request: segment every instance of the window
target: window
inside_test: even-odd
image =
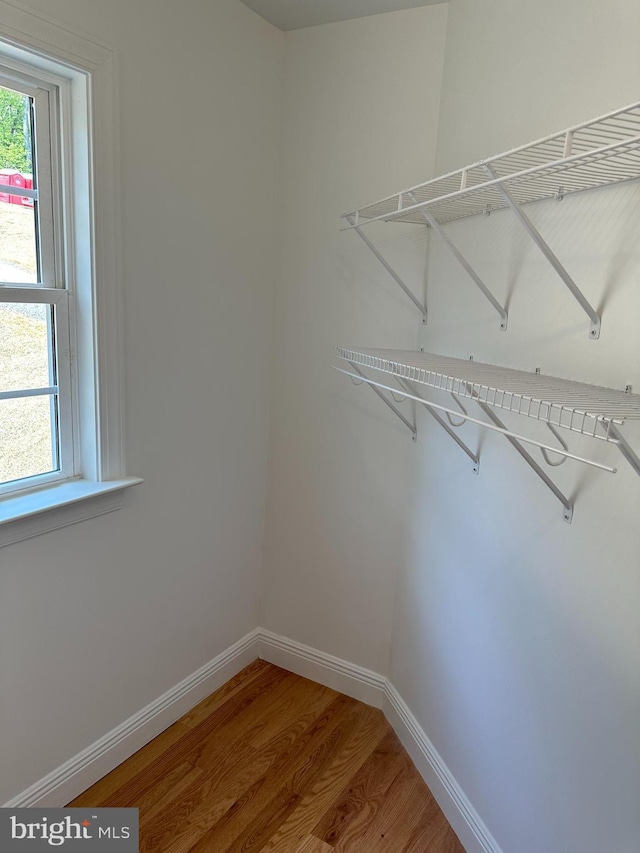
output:
[[[74,445],[70,325],[71,305],[68,273],[63,264],[64,252],[56,252],[56,245],[62,246],[63,196],[60,187],[57,99],[57,91],[0,67],[0,350],[0,496],[73,477],[76,473]]]
[[[0,546],[119,507],[124,488],[142,481],[125,475],[122,431],[117,146],[114,58],[112,51],[0,0],[0,347]]]

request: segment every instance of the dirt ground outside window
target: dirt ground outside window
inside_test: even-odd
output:
[[[51,424],[51,409],[48,398],[27,398],[23,399],[0,400],[0,483],[50,471],[52,467]],[[20,305],[2,302],[0,289],[0,391],[34,387],[34,377],[41,377],[43,353],[47,345],[47,326],[41,306]],[[0,280],[16,283],[36,283],[36,266],[33,209],[0,201]]]

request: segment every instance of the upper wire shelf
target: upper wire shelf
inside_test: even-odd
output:
[[[337,347],[336,356],[353,364],[390,374],[396,377],[477,401],[492,407],[509,411],[559,427],[607,441],[618,442],[618,432],[610,425],[623,423],[625,419],[640,419],[640,395],[579,382],[482,363],[428,353],[402,350],[364,349],[355,350]]]
[[[640,176],[640,101],[598,118],[496,156],[478,162],[344,214],[351,227],[358,227],[377,220],[425,224],[423,211],[427,211],[439,224],[507,207],[504,191],[519,205],[634,179]]]

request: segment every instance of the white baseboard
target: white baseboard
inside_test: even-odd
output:
[[[125,760],[258,657],[371,705],[382,709],[468,853],[502,853],[497,844],[402,698],[386,678],[372,671],[265,630],[257,628],[204,666],[80,753],[6,804],[7,808],[63,806]]]
[[[450,824],[458,836],[467,853],[501,853],[501,849],[493,838],[437,751],[396,689],[387,680],[383,708],[384,713],[417,769],[442,809]]]
[[[384,702],[386,679],[377,673],[263,629],[259,629],[258,636],[259,655],[262,659],[377,708],[382,708]]]
[[[468,853],[503,853],[495,841],[406,704],[395,688],[385,677],[344,660],[288,639],[263,629],[258,630],[259,657],[287,670],[332,688],[375,707],[381,708]]]
[[[254,630],[181,682],[100,739],[4,805],[9,808],[32,807],[62,807],[128,758],[258,657],[258,630]]]

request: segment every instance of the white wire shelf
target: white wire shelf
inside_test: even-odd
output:
[[[635,179],[640,176],[640,101],[598,118],[496,156],[478,162],[344,214],[351,227],[358,227],[377,220],[425,224],[423,211],[427,211],[439,224],[508,207],[503,190],[507,191],[517,205]]]
[[[579,382],[467,360],[414,351],[375,349],[350,349],[337,347],[336,356],[358,366],[372,369],[406,380],[463,397],[473,399],[488,406],[512,412],[572,431],[618,444],[618,433],[611,425],[620,425],[627,419],[640,419],[640,395]]]

